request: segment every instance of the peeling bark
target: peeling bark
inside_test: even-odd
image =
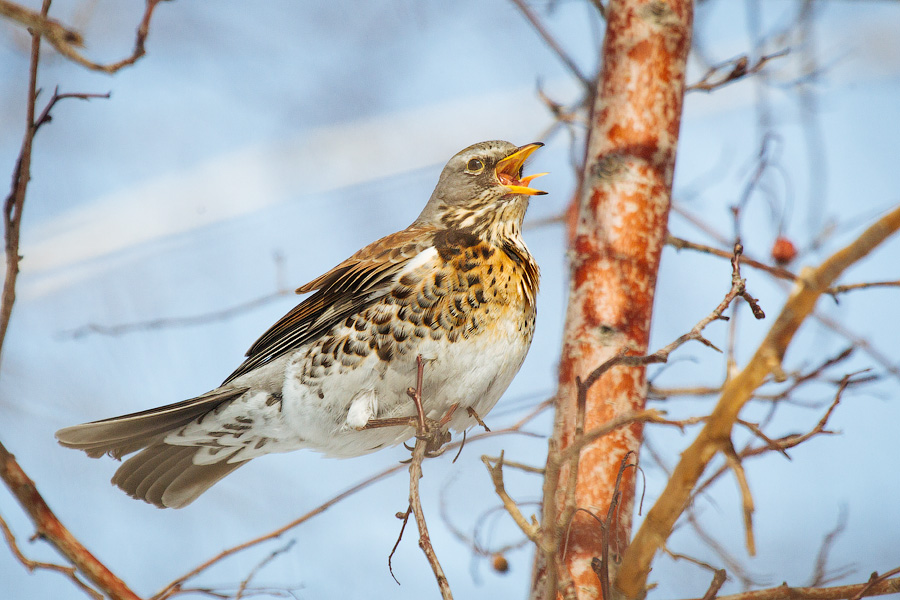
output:
[[[635,355],[646,353],[659,258],[665,241],[691,31],[692,3],[688,0],[610,0],[608,22],[602,53],[603,65],[597,84],[578,206],[570,211],[571,285],[560,368],[556,420],[550,446],[551,456],[572,444],[577,432],[577,380],[584,380],[593,369],[625,348]],[[566,507],[585,509],[605,519],[622,458],[628,451],[638,452],[642,437],[642,424],[634,423],[588,445],[581,453],[573,499],[567,487],[568,469],[564,468],[557,481],[545,481],[543,528],[554,527],[558,542],[556,565],[539,552],[535,564],[532,598],[571,597],[600,598],[600,582],[590,561],[602,554],[601,531],[597,521],[579,510],[567,523]],[[620,414],[643,409],[647,390],[644,367],[619,367],[609,370],[589,391],[584,409],[584,431],[590,431]],[[630,536],[634,496],[634,469],[628,469],[623,477],[618,518],[610,530],[610,557],[621,555]]]

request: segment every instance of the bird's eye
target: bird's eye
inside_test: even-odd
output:
[[[467,171],[474,173],[478,173],[484,169],[484,165],[483,161],[477,158],[473,158],[468,161],[467,166]]]

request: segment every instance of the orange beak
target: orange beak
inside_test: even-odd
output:
[[[542,173],[521,177],[522,169],[525,161],[532,153],[544,144],[537,142],[522,146],[511,155],[498,162],[495,171],[496,176],[500,183],[508,189],[510,194],[531,195],[545,195],[547,192],[529,187],[530,182],[536,178],[548,174]]]

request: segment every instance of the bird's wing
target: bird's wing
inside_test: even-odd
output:
[[[369,245],[321,276],[297,289],[297,293],[315,292],[290,311],[261,336],[247,351],[247,359],[224,381],[223,385],[322,335],[342,320],[362,310],[390,291],[391,285],[402,271],[417,262],[416,257],[424,257],[431,246],[429,231],[421,227],[411,227],[385,237]]]

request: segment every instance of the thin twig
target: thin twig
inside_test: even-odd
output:
[[[884,287],[900,287],[900,280],[893,280],[889,281],[885,281],[865,282],[853,284],[847,284],[830,287],[827,293],[835,297],[835,301],[837,301],[836,296],[839,294],[857,290]]]
[[[728,465],[734,473],[738,483],[741,494],[742,502],[742,509],[744,520],[746,547],[749,555],[754,557],[756,552],[755,545],[755,537],[753,531],[753,520],[754,504],[748,481],[740,458],[732,445],[730,444],[725,447],[723,453]]]
[[[853,382],[847,378],[846,385],[843,381],[831,404],[824,414],[812,429],[802,434],[792,434],[776,439],[769,440],[765,446],[745,449],[738,454],[741,460],[766,454],[772,451],[777,451],[785,455],[787,450],[795,447],[818,435],[832,435],[833,431],[826,429],[829,419],[840,402],[843,391]],[[693,495],[696,496],[702,493],[728,470],[728,466],[723,466],[698,485]]]
[[[847,512],[846,507],[842,507],[839,513],[837,522],[834,528],[825,535],[817,555],[813,573],[809,585],[812,587],[822,586],[835,580],[850,575],[854,570],[850,567],[843,567],[838,569],[837,572],[828,573],[828,558],[834,544],[842,533],[845,531],[847,523]]]
[[[679,237],[669,234],[666,240],[666,244],[678,250],[687,249],[712,255],[723,258],[731,259],[734,253],[710,246],[689,241]],[[796,280],[797,276],[793,273],[783,268],[769,265],[753,259],[743,256],[741,262],[743,264],[766,272],[778,278],[790,281]]]
[[[546,469],[504,459],[502,461],[503,466],[514,468],[526,472],[543,475]],[[486,457],[490,462],[495,463],[500,460],[498,457]]]
[[[617,579],[618,588],[628,596],[637,597],[643,593],[653,557],[671,533],[676,521],[688,505],[692,493],[709,462],[724,447],[740,411],[756,390],[767,378],[780,372],[782,358],[800,326],[812,312],[818,299],[846,269],[866,256],[900,228],[900,206],[888,213],[861,233],[857,239],[825,260],[819,267],[804,269],[777,319],[745,368],[726,383],[721,397],[710,418],[694,441],[684,452],[665,488],[643,522],[625,553]]]
[[[848,599],[851,600],[859,600],[866,596],[873,595],[869,592],[878,584],[886,582],[889,578],[899,573],[900,573],[900,567],[898,567],[880,575],[875,572],[872,573],[868,582],[855,594]]]
[[[2,348],[15,301],[15,289],[19,268],[19,245],[21,220],[29,179],[33,139],[40,127],[50,121],[50,112],[57,102],[65,98],[89,98],[88,94],[54,94],[41,114],[36,117],[37,75],[40,54],[41,34],[36,30],[32,35],[26,117],[26,128],[21,149],[13,174],[11,191],[4,204],[4,216],[6,272],[0,305],[0,348]],[[111,598],[137,600],[137,596],[78,541],[62,524],[39,493],[34,483],[25,473],[12,454],[0,443],[0,476],[36,526],[37,533],[51,544],[73,564],[87,579]],[[43,0],[40,16],[46,20],[51,0]]]
[[[290,540],[287,544],[282,547],[277,549],[272,552],[254,567],[240,584],[238,589],[234,597],[235,600],[241,600],[250,582],[263,567],[274,559],[279,555],[288,551],[295,545],[296,540]]]
[[[393,572],[392,567],[392,559],[401,541],[410,516],[413,508],[409,505],[405,512],[401,513],[399,512],[395,515],[397,518],[402,520],[401,528],[396,541],[388,557],[388,562],[389,572],[396,583],[400,585],[399,581]]]
[[[37,570],[48,570],[61,573],[67,577],[88,595],[96,600],[102,600],[103,596],[89,586],[77,576],[77,570],[73,567],[33,560],[28,558],[23,554],[16,541],[15,537],[4,519],[0,515],[0,528],[11,551],[16,558],[30,572]]]
[[[704,595],[701,600],[712,600],[717,597],[718,592],[727,579],[727,572],[723,569],[719,569],[715,571],[713,579],[707,591]]]
[[[760,585],[761,582],[745,569],[738,559],[733,556],[726,548],[723,544],[716,540],[716,538],[702,527],[693,508],[688,508],[685,513],[686,521],[694,531],[698,540],[704,544],[717,555],[722,562],[727,568],[732,577],[738,579],[745,588],[756,585]]]
[[[409,505],[415,518],[419,533],[419,545],[431,566],[444,600],[452,600],[452,593],[450,587],[431,542],[421,503],[419,488],[419,481],[422,476],[422,463],[430,446],[432,438],[426,421],[422,399],[422,395],[424,372],[424,360],[420,354],[416,358],[417,368],[416,388],[411,396],[416,406],[418,423],[416,441],[409,467],[410,481]]]
[[[181,591],[187,590],[183,586],[187,581],[194,578],[214,565],[228,557],[254,546],[277,537],[322,513],[334,505],[368,487],[376,482],[402,470],[407,465],[398,464],[369,477],[358,484],[333,497],[300,517],[275,530],[225,550],[171,582],[153,596],[150,600],[164,600]],[[506,428],[478,434],[469,438],[469,443],[473,443],[486,439],[510,434],[535,435],[520,429],[552,406],[552,400],[546,400],[538,405],[528,414],[512,425]],[[447,445],[448,450],[459,446],[461,442],[454,442]]]
[[[856,334],[834,319],[819,312],[813,312],[812,318],[836,333],[842,336],[864,352],[871,358],[877,362],[896,378],[900,379],[900,363],[893,362],[897,359],[888,355],[873,346],[873,344],[866,339]]]
[[[471,538],[454,524],[449,515],[445,492],[453,480],[448,480],[442,492],[439,504],[440,515],[442,520],[450,532],[461,542],[470,548],[475,555],[488,558],[492,558],[499,555],[503,556],[508,552],[532,544],[531,540],[524,537],[518,541],[493,548],[489,548],[478,542],[479,532],[486,521],[493,515],[499,513],[506,513],[505,507],[501,505],[494,506],[484,511],[478,518],[473,528],[473,534]],[[536,502],[526,504],[537,506]],[[524,503],[519,503],[520,507]]]
[[[665,554],[675,561],[684,560],[690,563],[715,573],[721,570],[724,572],[724,569],[719,569],[711,564],[694,557],[672,551],[668,546],[663,546],[662,551]]]
[[[564,64],[586,89],[590,90],[593,86],[592,82],[584,75],[572,59],[565,52],[556,40],[543,25],[541,21],[527,5],[523,0],[512,0],[515,5],[531,24],[544,41],[557,55]]]
[[[830,587],[791,587],[786,584],[772,588],[756,590],[724,596],[718,596],[716,600],[842,600],[850,598],[858,598],[900,593],[900,578],[895,578],[858,584]]]
[[[35,524],[38,536],[49,542],[64,556],[94,585],[110,597],[117,600],[140,600],[138,596],[80,543],[59,520],[43,499],[32,480],[23,471],[11,453],[0,442],[0,477]]]
[[[382,471],[366,479],[333,497],[300,517],[273,531],[222,551],[213,557],[168,584],[153,596],[150,600],[164,600],[181,590],[184,583],[193,578],[225,558],[251,547],[280,536],[323,512],[344,499],[382,479],[402,470],[405,465],[399,464]]]
[[[629,451],[622,458],[605,520],[601,521],[602,553],[600,561],[599,569],[595,569],[595,573],[599,570],[598,576],[601,584],[602,598],[610,598],[610,572],[609,549],[610,542],[609,533],[619,502],[621,495],[620,489],[622,477],[626,469],[630,467],[637,467],[637,465],[629,463],[629,459],[634,455],[634,451]]]
[[[146,0],[145,10],[136,32],[134,48],[131,55],[115,63],[103,64],[94,62],[84,57],[77,49],[83,47],[83,37],[77,32],[47,17],[46,11],[38,13],[5,0],[0,0],[0,15],[18,23],[41,35],[46,35],[46,40],[62,55],[86,68],[111,74],[135,63],[146,54],[145,45],[153,12],[157,5],[164,0]]]
[[[686,86],[685,92],[698,91],[710,92],[758,72],[771,60],[785,56],[791,51],[788,47],[772,54],[762,56],[751,66],[748,56],[744,55],[709,68],[706,74],[697,83]]]
[[[108,336],[117,336],[135,332],[171,328],[189,327],[232,318],[237,315],[263,306],[294,293],[290,290],[278,290],[278,291],[215,311],[203,314],[179,317],[166,317],[115,325],[104,325],[93,323],[89,323],[68,331],[62,332],[64,336],[78,339],[93,334]]]
[[[504,454],[502,451],[499,458],[494,458],[484,455],[481,459],[488,471],[495,489],[495,492],[501,500],[506,510],[525,535],[534,543],[541,547],[541,541],[539,537],[540,527],[537,523],[535,517],[529,522],[521,512],[517,503],[509,495],[505,488],[502,469],[504,462]]]

